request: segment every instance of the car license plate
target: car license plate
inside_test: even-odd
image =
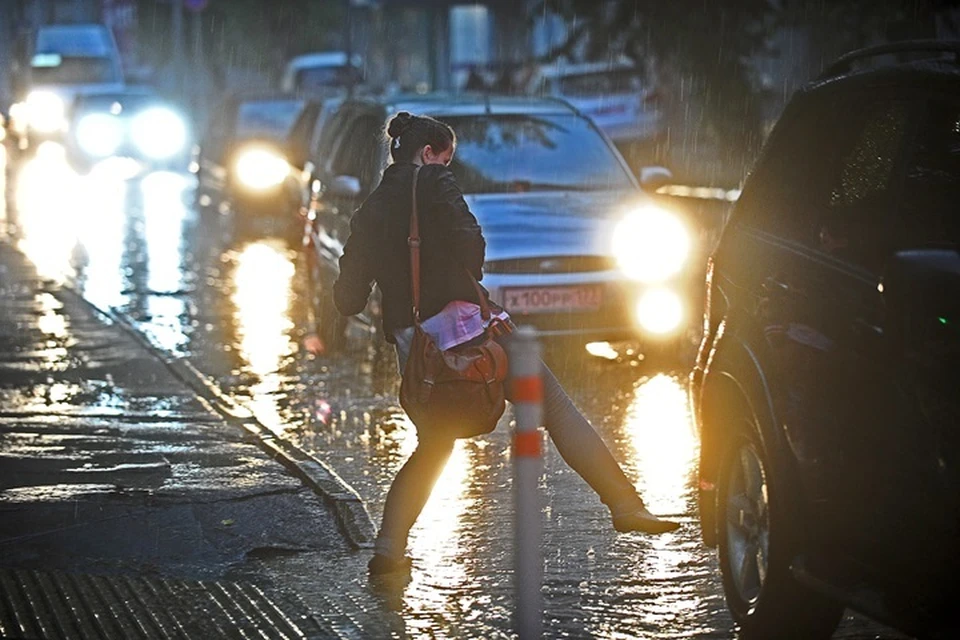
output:
[[[574,311],[597,311],[601,304],[601,286],[556,286],[552,287],[511,288],[504,289],[504,307],[508,312],[525,314],[567,312]]]

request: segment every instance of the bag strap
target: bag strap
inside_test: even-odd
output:
[[[421,294],[420,287],[420,253],[421,239],[419,229],[419,221],[417,191],[418,179],[421,166],[417,165],[414,171],[412,183],[412,207],[408,240],[410,251],[411,279],[411,288],[413,300],[413,314],[414,322],[418,327],[420,324],[420,318],[419,314]],[[484,321],[489,321],[492,315],[485,295],[477,280],[468,269],[463,267],[474,287],[478,297],[482,317]]]
[[[413,317],[415,325],[420,326],[419,308],[420,304],[420,248],[421,240],[419,232],[417,193],[418,178],[421,166],[417,165],[414,171],[412,183],[412,208],[408,240],[408,245],[410,249],[411,281],[411,288],[413,300]]]

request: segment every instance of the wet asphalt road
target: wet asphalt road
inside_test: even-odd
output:
[[[360,340],[353,340],[349,354],[327,357],[312,357],[299,348],[307,302],[296,225],[253,224],[240,233],[233,217],[194,210],[190,177],[166,172],[128,183],[108,177],[77,178],[51,157],[46,165],[23,171],[17,195],[18,210],[9,214],[21,246],[45,277],[70,279],[91,302],[125,312],[158,347],[183,355],[256,413],[261,422],[296,441],[329,464],[361,494],[376,522],[391,478],[415,445],[414,430],[395,403],[398,380],[392,358],[378,357]],[[546,637],[735,638],[723,600],[714,553],[699,543],[694,486],[698,443],[686,402],[683,363],[655,362],[634,345],[624,344],[599,357],[568,347],[547,348],[547,360],[641,490],[652,511],[676,517],[684,524],[678,532],[658,537],[614,533],[604,506],[548,445],[541,485],[544,508],[544,616]],[[305,558],[264,560],[267,571],[302,576],[297,587],[312,606],[338,611],[359,632],[387,629],[397,637],[510,637],[512,605],[512,504],[509,411],[499,429],[488,437],[461,443],[410,538],[415,567],[410,583],[376,591],[366,583],[364,552],[332,552]],[[896,638],[901,636],[848,616],[837,638]],[[52,199],[49,184],[73,197]],[[306,562],[317,572],[286,564]]]

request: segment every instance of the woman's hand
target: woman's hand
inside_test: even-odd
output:
[[[302,342],[303,348],[313,355],[317,356],[322,355],[326,352],[326,347],[324,342],[318,334],[311,332],[305,335]]]

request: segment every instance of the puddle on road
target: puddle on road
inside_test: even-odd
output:
[[[304,315],[305,296],[298,296],[297,252],[281,241],[233,236],[223,219],[204,220],[183,203],[191,196],[182,177],[163,174],[136,184],[98,179],[77,188],[78,204],[54,208],[43,194],[22,193],[22,247],[47,277],[76,280],[93,303],[125,309],[156,344],[178,355],[189,355],[271,428],[284,430],[329,463],[366,498],[376,520],[391,478],[416,445],[415,430],[396,405],[396,372],[389,353],[374,362],[366,351],[340,357],[313,359],[300,354],[296,340]],[[655,511],[683,515],[687,523],[680,533],[659,538],[615,534],[604,506],[549,446],[543,475],[546,624],[550,635],[593,636],[691,637],[691,619],[699,631],[731,628],[718,589],[712,554],[699,544],[694,518],[693,472],[698,444],[691,426],[682,377],[662,374],[640,364],[633,350],[621,355],[608,346],[591,357],[584,352],[561,355],[564,384],[601,432]],[[508,418],[492,436],[459,444],[409,540],[417,571],[394,603],[408,637],[429,636],[439,628],[472,637],[508,637],[514,600],[512,577],[512,474]],[[228,482],[243,486],[256,478],[238,473],[214,479],[199,468],[184,465],[173,469],[180,482]],[[20,176],[39,190],[51,179],[48,172]],[[70,332],[52,317],[44,322],[46,333]],[[45,171],[55,170],[60,159],[50,156]]]
[[[0,504],[39,503],[59,503],[94,496],[103,496],[117,493],[121,490],[114,484],[82,484],[71,484],[43,485],[15,487],[0,491]]]

